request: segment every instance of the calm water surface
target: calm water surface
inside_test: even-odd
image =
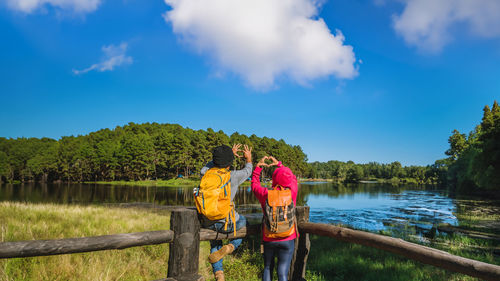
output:
[[[354,228],[375,231],[390,231],[394,236],[421,235],[431,230],[434,224],[447,223],[454,225],[460,225],[454,214],[469,201],[450,198],[445,191],[434,189],[424,189],[413,186],[402,186],[396,187],[388,185],[370,184],[342,185],[328,183],[304,183],[299,186],[298,205],[310,205],[310,221],[315,222],[341,224]],[[192,188],[119,186],[86,184],[30,184],[8,185],[0,185],[0,201],[16,201],[38,203],[78,204],[131,203],[143,202],[158,205],[193,205]],[[242,213],[246,214],[251,218],[257,219],[261,213],[258,204],[249,187],[241,187],[236,197],[236,203]],[[480,201],[475,200],[473,204],[486,207],[496,203],[484,200]]]

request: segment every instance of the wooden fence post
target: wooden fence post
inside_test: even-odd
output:
[[[174,232],[174,241],[170,245],[170,249],[168,265],[167,281],[204,281],[204,278],[198,274],[199,262],[200,230],[200,225],[197,216],[196,210],[185,208],[181,209],[173,210],[171,214],[171,228]]]
[[[310,249],[310,243],[309,234],[304,232],[299,232],[300,234],[299,239],[296,239],[295,244],[295,251],[293,256],[290,270],[289,275],[289,280],[296,281],[300,281],[305,280],[306,266],[307,261]],[[296,216],[298,224],[309,221],[309,214],[310,206],[296,206]]]

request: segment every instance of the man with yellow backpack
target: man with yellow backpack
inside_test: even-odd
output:
[[[245,168],[238,170],[230,170],[235,155],[239,158],[238,151],[240,151],[241,144],[236,144],[231,148],[225,145],[217,146],[212,153],[214,159],[201,169],[202,178],[199,187],[194,189],[194,200],[197,208],[200,221],[202,227],[214,230],[221,233],[232,233],[246,226],[246,218],[235,211],[234,198],[238,190],[239,185],[243,183],[252,173],[252,159],[251,148],[244,144],[243,155],[246,160]],[[241,244],[242,238],[231,240],[229,244],[222,246],[222,240],[210,240],[211,252],[209,256],[209,261],[212,265],[214,274],[217,281],[224,281],[224,277],[222,261],[224,256],[233,252]]]

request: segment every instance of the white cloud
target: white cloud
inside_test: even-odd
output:
[[[102,50],[104,54],[104,57],[100,63],[94,64],[87,68],[82,70],[73,70],[73,73],[77,75],[86,73],[90,71],[95,70],[101,72],[108,71],[112,71],[116,67],[133,63],[133,58],[126,55],[127,43],[122,43],[118,46],[111,45],[107,46],[103,46]]]
[[[26,13],[31,13],[36,10],[45,8],[47,6],[51,6],[54,8],[66,11],[71,11],[77,13],[85,13],[92,12],[96,10],[100,4],[101,0],[7,0],[7,5],[12,9],[20,11]]]
[[[208,54],[220,70],[233,72],[240,76],[253,87],[265,89],[274,86],[276,78],[286,77],[302,84],[318,78],[333,76],[340,78],[352,78],[357,75],[356,60],[352,47],[344,44],[344,36],[338,29],[333,35],[322,18],[318,18],[318,8],[322,1],[312,0],[164,0],[172,8],[164,14],[165,20],[172,24],[174,32],[179,35],[188,44],[203,53]]]
[[[404,0],[405,8],[401,15],[394,15],[394,29],[402,36],[408,44],[413,45],[424,51],[431,52],[439,52],[448,43],[454,39],[453,33],[460,35],[465,34],[464,29],[457,32],[452,32],[453,28],[457,30],[464,26],[466,31],[475,36],[487,38],[500,37],[500,0]]]

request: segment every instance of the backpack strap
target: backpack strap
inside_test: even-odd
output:
[[[299,235],[298,228],[297,219],[295,217],[294,222],[294,228],[296,236],[297,239]]]
[[[236,227],[235,212],[235,208],[233,204],[232,209],[232,214],[233,226],[234,236],[236,236],[236,231],[237,231]]]
[[[226,195],[227,197],[227,193],[226,186],[230,183],[231,179],[230,177],[229,180],[219,188],[222,188],[220,189],[224,188],[225,197]],[[222,183],[222,179],[221,177],[221,181]]]
[[[225,227],[224,225],[224,230],[227,231],[229,221],[232,221],[233,225],[233,232],[235,237],[236,235],[236,226],[235,213],[235,209],[233,204],[231,201],[231,207],[229,213],[226,218]]]
[[[289,187],[285,187],[281,185],[278,184],[270,188],[270,190],[277,190],[277,189],[281,190],[290,189]]]
[[[230,210],[227,216],[226,217],[226,221],[224,230],[227,231],[228,225],[229,220],[231,220],[233,224],[233,228],[234,236],[236,236],[236,227],[235,212],[235,208],[234,203],[232,200],[230,203]],[[229,179],[225,184],[221,186],[221,189],[224,188],[225,195],[227,196],[226,186],[231,182],[231,177],[229,177]]]
[[[226,220],[224,228],[225,231],[227,231],[229,221],[231,220],[233,224],[233,230],[235,237],[236,235],[236,228],[235,213],[235,209],[234,202],[231,201],[230,204],[230,210],[225,220]],[[223,187],[224,189],[225,196],[227,196],[227,192],[226,187],[231,181],[231,177],[229,177],[228,181],[221,186],[221,190]],[[222,177],[221,180],[222,182]]]

